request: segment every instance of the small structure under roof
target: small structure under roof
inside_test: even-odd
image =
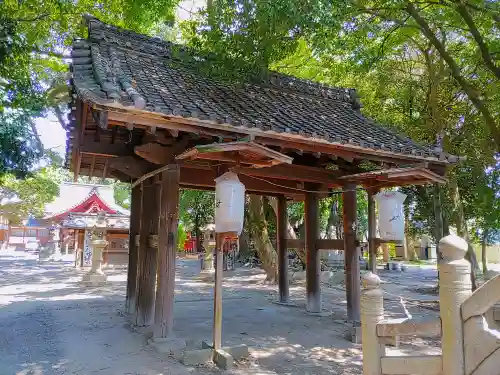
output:
[[[115,204],[113,185],[100,185],[73,183],[61,183],[59,196],[54,201],[46,206],[46,216],[44,220],[48,225],[57,225],[61,231],[60,239],[64,250],[73,249],[78,256],[77,263],[82,266],[91,264],[91,248],[90,244],[93,232],[99,219],[105,223],[105,227],[98,229],[105,232],[104,236],[109,244],[103,255],[105,263],[118,263],[122,264],[127,263],[129,227],[130,223],[129,218],[130,212],[117,204]]]
[[[314,313],[321,312],[320,269],[319,250],[335,248],[345,251],[347,314],[355,327],[359,320],[359,302],[360,284],[356,231],[356,187],[360,185],[367,189],[369,196],[369,221],[370,267],[376,272],[375,253],[380,241],[376,237],[373,195],[379,188],[399,185],[443,182],[447,167],[459,161],[458,157],[445,153],[438,147],[418,143],[363,116],[355,90],[331,87],[272,72],[258,81],[233,83],[221,82],[200,73],[205,58],[184,47],[107,25],[92,17],[87,17],[88,37],[74,42],[72,51],[71,110],[68,132],[66,164],[76,175],[111,177],[133,183],[132,196],[127,303],[136,325],[153,325],[154,337],[163,338],[172,333],[175,274],[175,241],[171,240],[177,231],[178,188],[214,189],[214,179],[230,169],[237,174],[249,194],[271,195],[278,197],[277,224],[280,301],[287,302],[288,296],[287,248],[298,243],[286,238],[286,198],[305,201],[305,238],[299,240],[307,255],[306,276],[307,310]],[[318,239],[318,199],[332,190],[342,188],[344,231],[342,240]],[[151,252],[158,246],[158,266]],[[214,331],[220,333],[220,324],[216,324]]]

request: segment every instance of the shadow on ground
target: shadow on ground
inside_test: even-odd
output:
[[[145,337],[128,329],[130,319],[123,313],[126,273],[126,268],[107,269],[109,283],[102,287],[86,287],[79,282],[84,271],[77,270],[69,264],[57,262],[39,263],[30,255],[0,254],[0,347],[0,374],[179,374],[197,374],[220,373],[218,369],[211,367],[187,368],[169,357],[152,352],[145,344]],[[286,307],[272,303],[277,298],[276,286],[264,284],[261,270],[241,269],[225,278],[223,301],[223,340],[225,345],[246,344],[251,348],[251,356],[226,374],[361,374],[361,348],[344,339],[350,327],[345,324],[346,309],[343,291],[323,287],[324,308],[333,313],[327,317],[313,317],[305,312],[304,300],[305,292],[302,285],[291,285],[291,296],[296,306]],[[199,262],[195,260],[178,260],[176,280],[175,329],[178,336],[185,339],[211,340],[213,297],[212,283],[197,279]],[[398,301],[387,300],[388,316],[401,316],[404,310]],[[414,316],[430,314],[428,310],[410,306],[409,309]],[[422,340],[421,347],[436,346],[440,343]]]

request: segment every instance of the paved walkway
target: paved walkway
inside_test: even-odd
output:
[[[193,368],[186,367],[167,356],[156,353],[146,346],[144,336],[132,331],[123,310],[126,273],[124,269],[108,270],[109,282],[104,288],[86,288],[79,283],[83,271],[76,271],[69,262],[38,263],[36,256],[18,252],[0,254],[0,375],[23,374],[44,374],[175,375],[221,373],[212,366]],[[297,306],[284,308],[271,302],[276,299],[276,286],[265,285],[260,270],[243,270],[225,278],[223,304],[223,341],[227,344],[248,344],[252,350],[249,360],[238,364],[230,374],[361,374],[361,346],[352,344],[344,338],[348,329],[344,323],[345,313],[345,295],[340,289],[323,288],[324,308],[333,312],[330,317],[313,317],[304,312],[304,288],[300,285],[291,286],[291,295]],[[212,283],[196,280],[199,264],[196,260],[180,260],[178,264],[176,283],[175,326],[178,337],[189,339],[210,339],[212,316]],[[386,306],[389,316],[403,316],[403,310],[399,303],[388,300]],[[411,314],[418,315],[436,314],[410,305]]]

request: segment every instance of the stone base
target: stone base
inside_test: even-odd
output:
[[[311,312],[306,310],[307,315],[309,315],[319,317],[328,317],[333,315],[333,312],[331,311],[325,311],[325,310],[318,312]]]
[[[289,301],[284,302],[277,300],[276,300],[272,303],[282,306],[293,307],[297,307],[297,304],[293,303],[295,302]]]
[[[104,274],[86,274],[82,276],[82,282],[87,285],[90,286],[100,286],[106,284],[107,278],[108,277]]]
[[[156,339],[152,338],[147,341],[148,345],[152,347],[156,351],[163,354],[167,354],[172,355],[175,357],[180,357],[182,353],[186,348],[186,341],[181,339],[177,337],[173,337],[171,338],[160,339],[156,338]]]
[[[198,279],[206,281],[213,281],[215,278],[215,271],[214,269],[210,269],[208,270],[201,270],[198,276]]]
[[[220,368],[225,370],[230,369],[233,365],[234,360],[237,360],[248,357],[249,351],[247,345],[240,345],[225,347],[221,349],[214,351],[213,349],[213,345],[211,342],[203,341],[202,344],[202,350],[212,350],[213,354],[213,360],[217,365]]]
[[[354,326],[353,327],[352,326],[348,335],[348,339],[353,343],[357,344],[361,344],[362,342],[361,326]]]

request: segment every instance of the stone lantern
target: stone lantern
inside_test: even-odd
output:
[[[106,226],[106,222],[102,215],[99,215],[96,221],[93,232],[94,232],[93,237],[91,242],[92,250],[92,254],[91,269],[82,277],[82,281],[86,284],[93,286],[97,286],[105,284],[107,279],[107,275],[102,271],[103,254],[104,248],[108,245],[107,241],[103,239],[104,235],[104,229]]]

